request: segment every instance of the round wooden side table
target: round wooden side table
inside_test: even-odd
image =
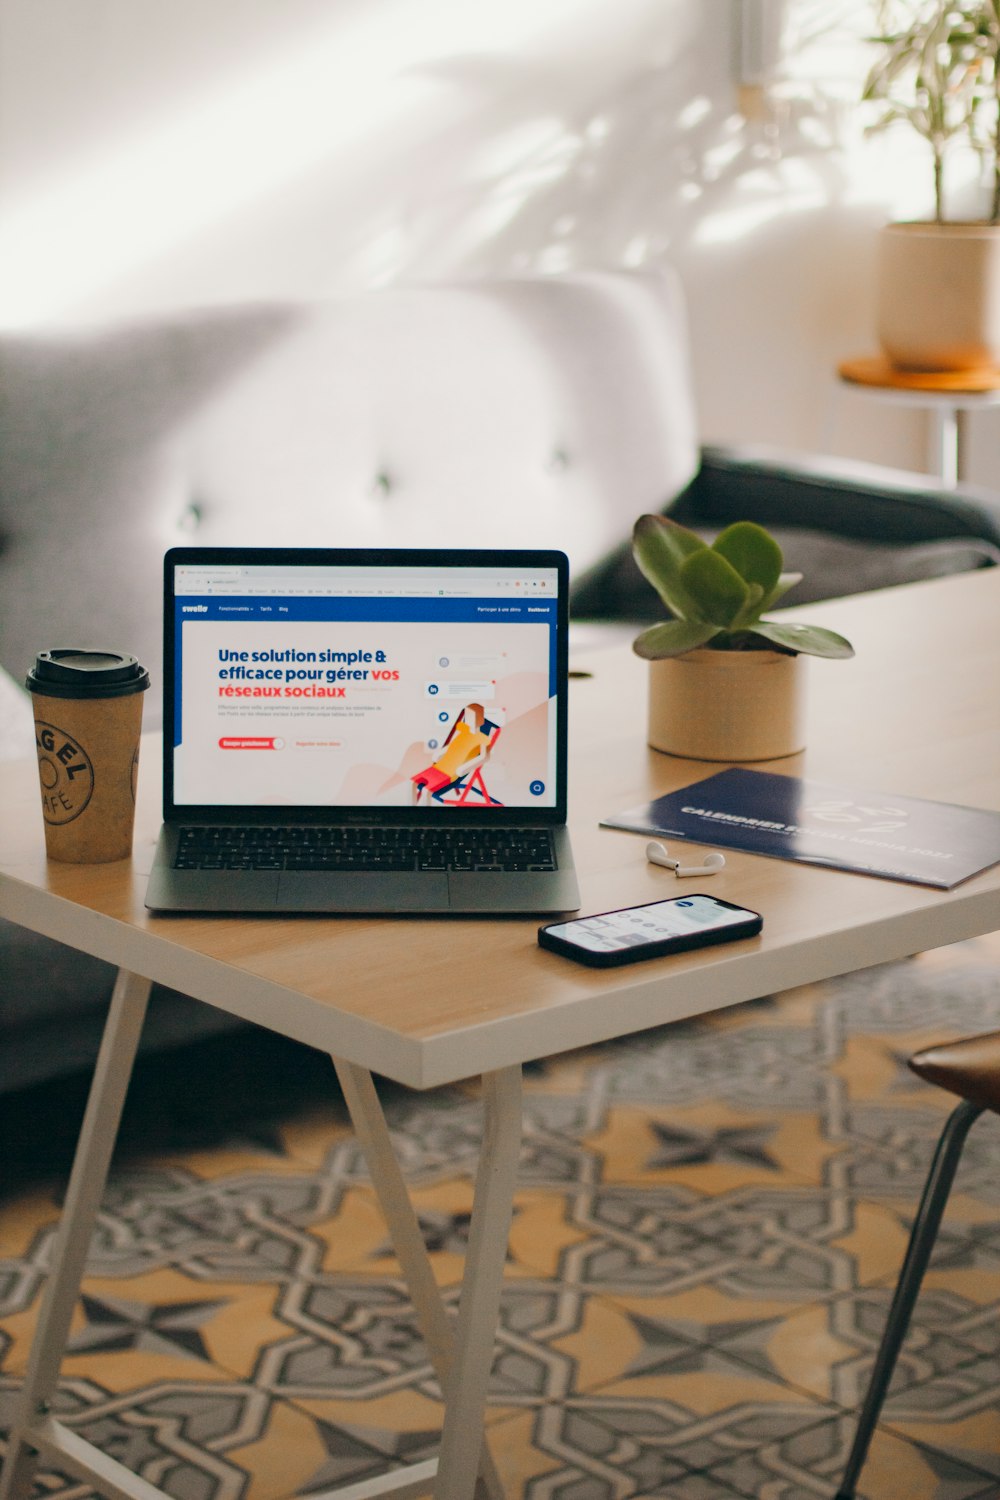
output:
[[[937,475],[947,487],[953,487],[965,477],[964,447],[965,441],[964,418],[971,411],[1000,404],[1000,369],[991,368],[951,372],[923,372],[898,370],[882,355],[843,360],[836,369],[841,382],[898,404],[922,407],[928,410],[933,422],[933,448]]]

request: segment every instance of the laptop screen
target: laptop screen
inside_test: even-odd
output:
[[[249,810],[284,809],[287,816],[318,816],[333,809],[397,821],[417,817],[549,821],[565,818],[567,563],[557,552],[357,551],[182,548],[167,553],[165,640],[165,816],[236,816]]]

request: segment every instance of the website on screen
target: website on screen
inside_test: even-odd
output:
[[[251,566],[177,566],[175,577],[174,801],[179,804],[222,806],[544,807],[556,805],[557,581],[556,569]]]

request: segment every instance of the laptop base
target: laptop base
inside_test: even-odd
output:
[[[177,845],[177,830],[163,827],[144,903],[151,911],[201,914],[221,913],[388,914],[557,914],[579,910],[579,893],[567,831],[562,826],[552,830],[559,868],[551,872],[326,872],[177,870],[172,867]]]

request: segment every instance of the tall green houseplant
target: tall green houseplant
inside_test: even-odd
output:
[[[877,0],[877,34],[870,39],[880,50],[862,91],[864,101],[878,106],[878,117],[869,128],[874,133],[903,123],[928,143],[932,157],[935,221],[941,223],[949,218],[945,181],[946,160],[951,145],[964,140],[977,152],[991,181],[989,223],[1000,223],[1000,0]]]
[[[879,49],[864,89],[864,99],[877,110],[872,132],[907,126],[928,145],[933,169],[934,218],[885,224],[879,237],[876,295],[876,327],[881,348],[891,367],[901,371],[946,372],[996,371],[1000,362],[1000,0],[877,0],[878,35],[871,39]],[[979,155],[989,203],[970,214],[956,213],[950,167],[962,143]]]

